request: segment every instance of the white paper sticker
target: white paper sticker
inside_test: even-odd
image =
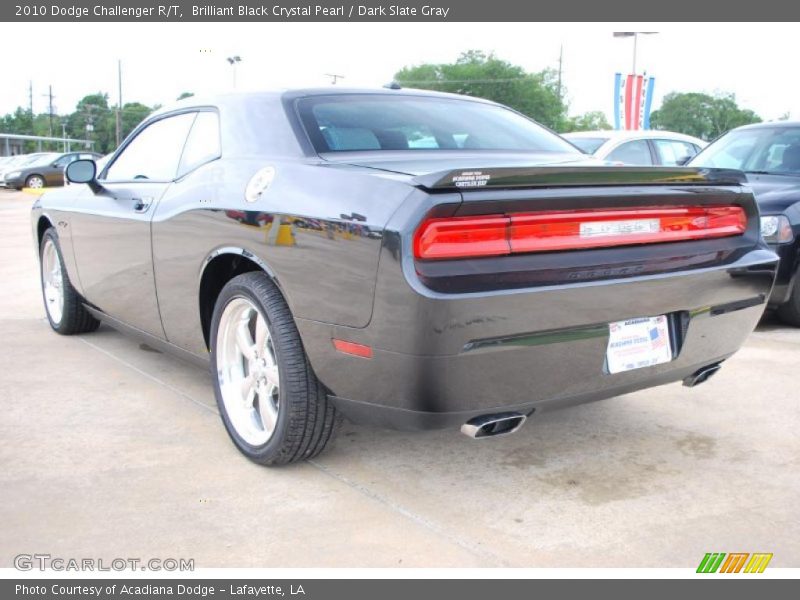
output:
[[[609,340],[607,350],[607,365],[610,373],[617,373],[668,362],[672,360],[672,351],[667,316],[661,316],[630,319],[625,321],[614,322],[609,324]]]

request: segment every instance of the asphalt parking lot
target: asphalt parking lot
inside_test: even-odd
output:
[[[44,553],[64,557],[194,557],[197,567],[395,567],[557,567],[695,567],[706,552],[773,552],[771,567],[800,567],[800,439],[799,330],[783,327],[768,316],[744,348],[709,383],[691,390],[676,384],[535,417],[517,435],[475,442],[455,431],[400,433],[346,424],[334,448],[313,462],[271,470],[247,462],[229,441],[218,416],[208,373],[102,327],[95,334],[65,338],[52,333],[44,317],[28,218],[32,195],[0,190],[0,438],[0,567],[10,567],[17,553]]]

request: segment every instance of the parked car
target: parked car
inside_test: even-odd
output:
[[[603,160],[622,165],[635,165],[648,166],[652,165],[673,166],[683,165],[704,147],[707,143],[698,138],[674,132],[653,130],[622,130],[618,131],[592,131],[567,133],[562,136],[586,153]]]
[[[70,152],[65,154],[51,153],[45,154],[32,161],[6,172],[4,176],[5,186],[20,189],[24,187],[37,189],[49,186],[64,186],[64,170],[67,165],[76,160],[83,159],[99,159],[102,155],[91,152]]]
[[[537,410],[595,400],[679,380],[692,387],[710,377],[741,345],[761,317],[778,262],[760,236],[757,207],[741,173],[734,171],[599,166],[557,135],[507,107],[479,99],[415,90],[336,90],[330,88],[186,99],[147,118],[125,141],[99,173],[91,160],[77,160],[66,168],[72,186],[46,193],[33,204],[32,225],[41,260],[41,284],[49,324],[60,335],[93,331],[102,320],[141,339],[210,368],[221,417],[233,442],[250,460],[276,465],[316,456],[334,436],[340,416],[384,426],[411,429],[458,427],[473,439],[514,432]],[[242,226],[240,214],[257,210],[271,220],[270,228]],[[408,143],[426,138],[425,149]]]
[[[800,285],[797,281],[800,256],[800,122],[773,122],[746,126],[735,129],[717,139],[691,161],[690,165],[702,168],[730,168],[744,171],[756,197],[761,213],[761,231],[766,241],[781,259],[776,282],[769,300],[770,307],[777,309],[778,316],[786,323],[800,327]]]
[[[56,157],[59,155],[55,153],[40,152],[31,154],[17,155],[12,157],[8,157],[6,161],[0,166],[0,185],[5,186],[5,175],[25,166],[39,161],[46,157]]]

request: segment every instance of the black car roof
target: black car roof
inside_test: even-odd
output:
[[[158,110],[154,114],[166,113],[185,108],[211,106],[226,106],[259,99],[270,101],[281,100],[291,100],[304,97],[364,94],[391,96],[422,96],[447,99],[454,99],[489,104],[497,104],[489,100],[457,94],[411,88],[392,89],[384,88],[350,88],[329,86],[325,87],[268,90],[247,92],[234,92],[204,96],[191,96],[175,102]]]

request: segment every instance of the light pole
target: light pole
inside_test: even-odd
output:
[[[236,67],[237,63],[240,63],[242,59],[238,54],[227,58],[228,63],[232,66],[233,73],[232,77],[233,85],[234,90],[236,87]]]
[[[634,76],[637,72],[636,70],[637,56],[637,44],[639,35],[651,35],[659,33],[657,32],[614,32],[612,36],[619,38],[624,38],[633,37],[633,50],[632,73]]]
[[[330,74],[325,74],[326,77],[330,77],[331,79],[331,83],[332,85],[336,85],[339,79],[342,79],[346,76],[337,74],[332,74],[328,73]]]

